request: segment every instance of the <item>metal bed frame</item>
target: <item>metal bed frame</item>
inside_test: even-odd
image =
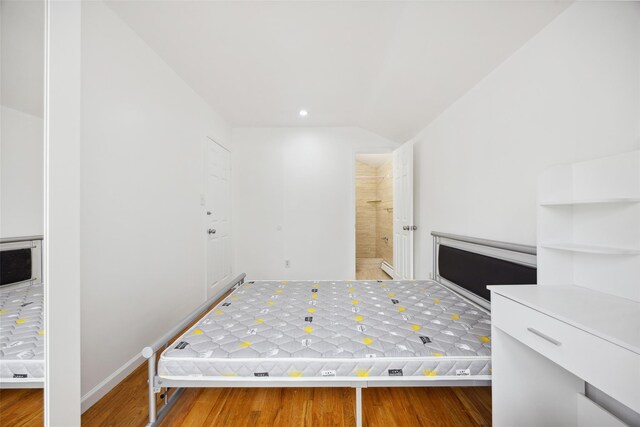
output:
[[[0,238],[0,251],[16,249],[21,249],[30,248],[32,251],[32,278],[27,281],[9,284],[4,286],[9,286],[27,282],[38,283],[42,283],[42,245],[43,235],[37,235],[35,236],[30,236],[11,238]],[[0,378],[0,389],[21,389],[44,388],[44,379],[37,381],[2,381]]]
[[[17,382],[10,382],[0,381],[0,389],[4,390],[7,389],[44,389],[44,379],[41,381]]]
[[[432,377],[406,377],[400,381],[390,376],[373,379],[365,378],[338,378],[334,379],[320,378],[285,378],[270,380],[248,378],[235,378],[231,380],[226,378],[201,380],[176,380],[159,377],[157,371],[157,354],[168,345],[173,338],[201,315],[230,289],[239,287],[247,276],[243,273],[230,281],[171,330],[151,345],[144,348],[141,354],[148,362],[148,393],[149,421],[147,426],[155,426],[163,419],[186,388],[242,388],[273,387],[277,388],[292,387],[342,387],[355,389],[356,407],[356,427],[362,427],[362,389],[372,387],[461,386],[490,386],[491,376],[479,376],[474,379],[464,379],[464,377],[454,377],[443,380]],[[534,247],[434,232],[434,251],[436,251],[442,239],[519,253],[530,254],[536,252]],[[437,275],[437,251],[434,255],[434,267],[436,282],[451,288],[450,283]],[[156,401],[157,393],[164,402],[158,412]],[[464,289],[454,284],[456,288],[451,289],[461,294],[458,289]],[[174,393],[168,394],[171,388],[175,388]],[[489,303],[483,300],[485,308]],[[513,260],[507,257],[503,259]]]

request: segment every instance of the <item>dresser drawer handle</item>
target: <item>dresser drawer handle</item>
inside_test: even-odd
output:
[[[561,346],[561,342],[556,340],[541,332],[533,328],[528,327],[527,330],[532,333],[557,346]]]

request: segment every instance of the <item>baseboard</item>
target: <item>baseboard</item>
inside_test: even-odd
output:
[[[138,354],[98,384],[81,398],[81,409],[83,414],[87,410],[103,397],[132,372],[142,364],[146,360],[139,354]]]
[[[391,277],[394,278],[396,278],[393,267],[385,261],[383,261],[381,265],[381,269]]]

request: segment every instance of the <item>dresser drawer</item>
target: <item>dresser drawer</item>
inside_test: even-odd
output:
[[[640,355],[524,305],[504,297],[494,292],[492,296],[492,325],[508,334],[585,381],[590,383],[637,412],[640,411]]]
[[[623,427],[627,426],[623,422],[588,398],[584,394],[580,394],[576,397],[578,398],[577,413],[577,425],[581,427]]]
[[[493,293],[492,298],[491,312],[492,316],[492,325],[500,329],[543,355],[556,363],[563,365],[567,357],[567,341],[575,328],[523,305]]]

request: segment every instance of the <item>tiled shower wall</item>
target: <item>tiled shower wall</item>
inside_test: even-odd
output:
[[[356,179],[356,258],[382,258],[392,265],[393,258],[393,249],[392,245],[393,239],[393,184],[392,161],[391,156],[388,161],[378,167],[374,167],[359,161],[356,162],[356,176],[385,177],[376,179]]]
[[[376,175],[385,177],[382,179],[378,179],[376,189],[377,197],[381,202],[377,203],[376,216],[376,258],[382,258],[393,266],[393,168],[393,162],[391,156],[389,160],[378,167]]]
[[[371,200],[376,200],[377,184],[376,179],[356,179],[356,258],[376,258],[376,203],[372,203]],[[356,176],[377,176],[376,168],[360,161],[356,161]]]

